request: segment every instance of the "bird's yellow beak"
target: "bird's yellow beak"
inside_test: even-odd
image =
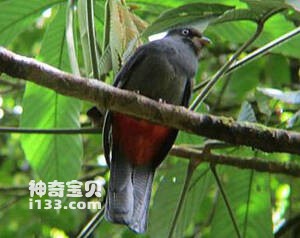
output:
[[[197,48],[202,48],[203,46],[207,46],[213,42],[208,38],[204,36],[194,36],[192,39],[193,42]]]
[[[212,41],[208,38],[204,36],[202,36],[199,41],[205,46],[212,44]]]

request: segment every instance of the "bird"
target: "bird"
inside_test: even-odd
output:
[[[114,223],[127,225],[134,233],[145,233],[147,229],[148,212],[153,180],[155,171],[167,155],[177,136],[178,130],[121,113],[108,111],[105,117],[103,129],[103,142],[104,154],[110,168],[110,173],[105,206],[105,216],[106,220]],[[170,29],[162,39],[151,41],[139,47],[122,67],[116,77],[113,85],[118,88],[136,92],[159,102],[187,107],[192,93],[193,81],[198,68],[201,49],[210,43],[209,39],[205,37],[195,28],[187,27]]]

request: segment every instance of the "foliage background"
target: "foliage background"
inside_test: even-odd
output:
[[[191,1],[166,0],[160,3],[148,0],[124,1],[110,0],[82,1],[44,0],[1,0],[0,5],[0,44],[20,54],[32,57],[68,72],[78,73],[76,63],[69,61],[69,53],[73,52],[78,60],[79,70],[82,75],[112,81],[121,64],[136,45],[147,40],[147,36],[160,32],[176,25],[193,25],[202,30],[215,43],[203,52],[196,83],[209,79],[255,31],[257,21],[268,11],[283,7],[289,8],[268,19],[260,36],[241,57],[298,26],[300,21],[298,1],[273,1],[237,0]],[[28,182],[32,179],[67,181],[73,179],[109,179],[108,171],[103,162],[100,134],[75,135],[2,133],[0,137],[0,237],[74,237],[96,211],[85,210],[28,210]],[[228,116],[242,120],[255,121],[273,127],[299,131],[299,95],[300,37],[298,36],[267,54],[240,68],[220,81],[200,108],[199,112]],[[300,182],[293,177],[263,173],[223,166],[216,167],[223,184],[240,231],[243,237],[273,237],[282,222],[298,215],[300,207]],[[91,126],[85,112],[93,105],[60,95],[47,89],[2,75],[0,81],[0,126],[28,128],[80,128]],[[193,174],[191,185],[175,233],[175,237],[235,237],[235,232],[228,212],[208,164],[201,164]],[[158,170],[154,185],[148,233],[139,237],[167,237],[182,187],[188,163],[184,160],[169,156]],[[263,153],[250,148],[233,146],[223,149],[217,149],[217,153],[247,157],[257,156],[271,160],[298,162],[299,156],[280,153]],[[125,227],[109,224],[104,220],[95,232],[95,237],[137,237]],[[202,146],[207,139],[181,133],[175,144]],[[298,220],[285,237],[300,237],[300,224]],[[65,34],[68,26],[74,30],[74,50],[67,42],[73,42],[73,37]],[[95,28],[95,39],[97,43],[93,43],[93,32]],[[269,88],[279,89],[275,94]],[[134,40],[139,33],[141,38]],[[94,9],[89,8],[92,1]],[[72,11],[72,3],[76,6]],[[70,22],[72,15],[74,22]]]

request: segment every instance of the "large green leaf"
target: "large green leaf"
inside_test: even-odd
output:
[[[215,21],[213,22],[215,23],[219,23],[231,21],[248,20],[252,21],[256,21],[260,18],[261,14],[262,13],[258,12],[248,9],[233,9],[226,12]]]
[[[196,3],[218,4],[221,4],[235,6],[242,6],[246,5],[239,0],[225,0],[227,1],[221,0],[174,0],[167,0],[159,2],[155,2],[152,0],[127,0],[126,2],[130,3],[139,4],[146,4],[148,7],[148,4],[152,4],[154,7],[156,3],[156,5],[160,6],[171,7],[177,7],[181,6],[185,4]]]
[[[206,35],[207,34],[208,36],[212,35],[226,41],[230,43],[242,44],[254,34],[256,28],[256,24],[251,22],[243,21],[235,21],[233,22],[228,22],[208,27]],[[294,29],[295,27],[293,23],[289,21],[281,14],[277,14],[268,20],[265,24],[264,30],[260,36],[253,44],[255,47],[259,47]],[[300,58],[300,49],[299,44],[300,36],[298,35],[287,42],[276,48],[272,49],[272,52],[282,54],[286,56],[292,56],[290,57]]]
[[[285,57],[282,55],[275,54],[271,54],[266,57],[266,60],[265,71],[267,82],[273,87],[277,88],[282,87],[289,84],[291,80],[291,74],[289,62],[289,59]]]
[[[288,7],[284,0],[240,0],[242,1],[246,3],[247,3],[248,6],[255,11],[259,11],[258,12],[279,8],[277,7]]]
[[[183,161],[178,161],[177,163],[172,165],[168,165],[166,173],[158,173],[157,176],[160,181],[159,186],[155,194],[153,205],[150,210],[149,233],[151,238],[162,237],[167,237],[171,224],[172,219],[177,205],[184,180],[185,175],[188,163]]]
[[[144,35],[148,36],[152,34],[167,30],[172,27],[176,27],[185,25],[198,24],[196,25],[202,24],[202,31],[206,27],[209,22],[222,14],[227,10],[231,9],[233,8],[225,5],[216,4],[192,3],[191,3],[166,11],[159,17],[148,27],[144,33]]]
[[[19,34],[25,30],[25,29],[36,21],[36,16],[43,11],[57,3],[64,2],[63,0],[46,0],[42,1],[38,0],[25,1],[21,0],[12,0],[6,1],[0,3],[0,45],[6,45],[14,39]]]
[[[65,181],[71,179],[76,179],[80,169],[80,160],[82,156],[82,152],[81,137],[76,135],[36,135],[32,134],[22,136],[22,145],[27,159],[34,170],[42,180],[58,180]],[[21,126],[35,128],[79,128],[79,121],[78,121],[81,104],[79,100],[62,96],[50,90],[28,83],[26,87],[23,103],[24,112],[22,117]],[[39,58],[48,63],[58,68],[65,70],[69,70],[69,66],[65,36],[65,8],[61,7],[55,18],[47,30],[43,40],[41,52]]]
[[[260,21],[258,20],[267,13],[281,9],[287,9],[289,6],[282,0],[278,0],[274,1],[270,0],[265,1],[255,0],[244,0],[248,5],[249,9],[235,9],[228,11],[213,23],[227,22],[225,23],[218,25],[214,25],[208,28],[208,35],[211,34],[229,42],[232,43],[242,44],[253,35],[256,29],[256,24],[249,21]],[[259,37],[253,44],[254,46],[259,47],[277,38],[295,28],[294,23],[286,19],[284,15],[278,14],[272,17],[265,23],[263,31]],[[298,47],[300,36],[296,36],[287,42],[278,47],[272,49],[272,52],[279,53],[289,56],[299,58],[300,52],[300,48]],[[249,20],[248,22],[240,20]]]
[[[158,189],[155,194],[153,205],[151,208],[150,213],[149,231],[150,237],[167,237],[170,229],[172,220],[174,216],[179,199],[184,180],[186,174],[187,166],[186,162],[179,161],[175,164],[171,165],[169,164],[166,172],[160,171],[157,176],[160,181]],[[213,180],[210,173],[206,173],[209,166],[207,164],[199,167],[194,173],[190,184],[191,186],[189,190],[183,207],[182,207],[175,231],[174,237],[182,238],[190,229],[193,233],[196,217],[202,216],[198,213],[204,213],[201,209],[204,198],[207,196],[207,192]],[[206,204],[206,208],[209,208],[208,204]]]
[[[224,95],[222,103],[223,105],[230,104],[234,102],[241,102],[247,99],[250,95],[254,93],[259,83],[259,74],[262,67],[261,63],[258,59],[258,61],[252,62],[238,69],[230,75],[230,79],[227,86],[226,90],[226,94]]]
[[[271,204],[270,199],[269,176],[265,176],[249,170],[243,172],[234,168],[230,168],[222,166],[222,174],[225,182],[224,189],[238,226],[239,231],[242,237],[252,238],[259,237],[273,237],[272,230]],[[225,205],[223,198],[220,193],[216,207],[216,211],[213,218],[212,225],[211,237],[233,237],[235,233],[233,223],[229,215],[228,209]],[[239,121],[256,122],[256,118],[253,110],[251,106],[248,102],[243,102],[238,118]]]
[[[242,171],[232,168],[222,168],[222,178],[226,181],[224,188],[239,228],[242,237],[253,238],[262,237],[266,238],[273,237],[272,230],[271,202],[269,184],[269,175],[264,175],[251,171]],[[211,229],[211,238],[218,237],[236,237],[233,225],[223,199],[220,194],[216,207]]]
[[[193,235],[195,233],[196,227],[198,223],[202,222],[206,219],[207,215],[212,207],[212,202],[207,202],[209,188],[210,190],[213,183],[213,178],[209,172],[209,164],[203,164],[198,167],[196,171],[194,171],[192,179],[190,185],[188,193],[175,230],[175,237],[181,238],[181,237]]]
[[[287,121],[287,128],[290,128],[288,129],[295,127],[300,127],[299,122],[300,122],[299,118],[300,120],[300,111],[296,111],[298,112],[294,113],[292,117],[288,119],[290,120]]]
[[[280,0],[271,1],[249,0],[245,0],[248,4],[249,5],[247,9],[243,8],[237,9],[233,9],[226,12],[215,21],[214,23],[219,23],[229,21],[233,21],[248,20],[253,21],[258,23],[258,22],[266,16],[267,16],[271,13],[284,10],[289,8],[289,6],[284,3]]]
[[[182,159],[176,161],[174,157],[172,162],[169,159],[165,163],[166,168],[159,170],[157,176],[160,182],[157,190],[154,196],[154,201],[150,211],[149,233],[151,237],[167,237],[178,203],[185,178],[187,169],[188,161],[182,161]],[[207,174],[208,164],[202,164],[194,172],[191,180],[184,204],[181,209],[179,218],[177,222],[174,237],[180,238],[187,234],[187,235],[194,231],[195,223],[202,219],[202,214],[205,214],[202,204],[213,181],[210,173]],[[191,144],[198,145],[204,142],[198,137],[185,133],[180,133],[176,141],[179,144]],[[205,209],[209,210],[209,205],[205,204]]]

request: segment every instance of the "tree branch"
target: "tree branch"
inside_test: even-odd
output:
[[[14,77],[27,80],[56,91],[61,94],[74,97],[94,103],[105,109],[116,111],[148,120],[152,122],[176,128],[187,132],[237,145],[244,145],[259,149],[266,152],[285,152],[300,155],[300,133],[266,127],[262,125],[245,122],[237,122],[230,118],[207,115],[192,112],[182,107],[157,102],[136,93],[116,88],[94,79],[89,79],[69,74],[48,65],[29,58],[18,55],[1,47],[0,48],[0,71]]]
[[[170,150],[170,155],[178,156],[184,158],[189,159],[193,158],[194,159],[198,159],[202,162],[208,162],[216,164],[227,165],[236,167],[242,169],[251,169],[255,170],[259,172],[266,172],[270,173],[283,174],[296,177],[300,177],[300,167],[297,163],[278,162],[273,160],[269,160],[260,158],[245,158],[221,155],[210,153],[205,153],[201,151],[195,149],[178,146],[173,146],[171,152]]]

